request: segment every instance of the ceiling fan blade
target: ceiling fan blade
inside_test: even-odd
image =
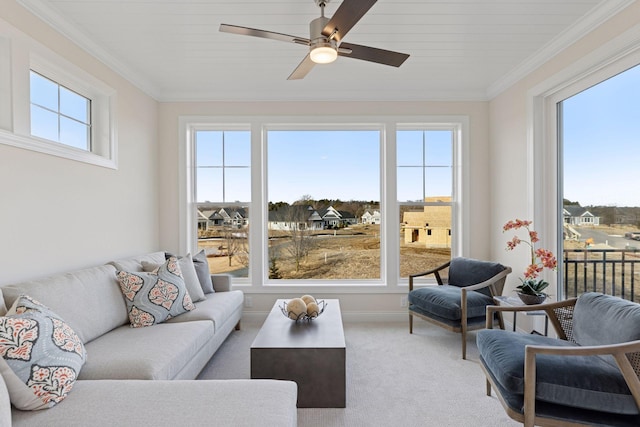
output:
[[[300,44],[306,45],[310,45],[310,39],[299,37],[280,33],[262,30],[239,26],[226,24],[221,24],[219,30],[220,31],[235,34],[252,36]]]
[[[398,67],[404,63],[404,62],[410,55],[393,51],[375,48],[366,46],[347,43],[341,43],[338,49],[338,55],[340,56],[363,60]]]
[[[288,78],[288,80],[292,80],[301,79],[305,77],[311,70],[315,64],[310,58],[308,53],[306,56],[293,72],[291,74]]]
[[[325,26],[321,34],[326,37],[330,37],[339,42],[350,30],[368,11],[378,0],[344,0],[338,8],[335,13]]]

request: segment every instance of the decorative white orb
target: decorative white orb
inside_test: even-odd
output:
[[[306,309],[307,313],[310,317],[314,318],[318,316],[320,310],[318,304],[315,302],[311,302],[307,304]]]
[[[312,302],[316,302],[316,300],[313,296],[309,295],[303,295],[301,298],[307,305]]]
[[[300,318],[307,313],[307,308],[305,302],[300,298],[294,298],[287,303],[286,308],[289,318],[296,320]]]

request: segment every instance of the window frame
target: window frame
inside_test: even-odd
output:
[[[548,248],[557,254],[563,247],[561,227],[563,223],[563,198],[560,179],[563,175],[562,166],[563,162],[558,134],[560,124],[558,103],[588,88],[598,84],[628,69],[640,64],[640,24],[614,38],[555,75],[530,89],[527,94],[528,110],[527,114],[528,204],[528,214],[538,226],[538,232],[541,240],[551,242]],[[558,301],[564,299],[562,280],[564,273],[564,266],[559,261],[556,273],[545,272],[544,279],[550,282],[550,289],[555,288]]]
[[[179,123],[179,242],[179,249],[182,253],[193,252],[197,247],[197,235],[194,168],[194,131],[206,128],[251,130],[251,159],[252,191],[249,224],[261,224],[261,227],[250,227],[249,233],[250,255],[250,269],[249,278],[234,278],[234,286],[249,292],[269,293],[294,292],[335,292],[340,294],[359,293],[395,293],[406,290],[409,280],[400,278],[399,265],[399,234],[400,224],[398,204],[396,194],[396,130],[439,126],[452,129],[455,135],[453,167],[454,199],[452,210],[453,220],[452,227],[459,230],[452,241],[452,256],[466,256],[469,251],[469,236],[464,231],[470,225],[469,196],[468,192],[469,170],[463,165],[468,157],[469,117],[465,115],[419,116],[326,116],[179,116]],[[380,161],[381,187],[380,201],[382,222],[381,237],[381,277],[379,281],[369,280],[362,283],[350,283],[343,285],[325,282],[300,282],[268,284],[268,252],[266,248],[266,229],[265,220],[268,214],[266,191],[267,170],[264,132],[268,129],[294,129],[301,126],[310,126],[316,128],[324,126],[340,126],[348,128],[379,126],[383,130]]]
[[[103,167],[114,169],[118,169],[117,154],[116,91],[103,82],[11,26],[7,25],[6,31],[0,32],[0,59],[7,66],[0,70],[0,93],[8,92],[8,96],[0,106],[0,144],[11,146]],[[35,72],[74,92],[79,94],[91,101],[91,151],[31,135],[31,121],[30,70]]]

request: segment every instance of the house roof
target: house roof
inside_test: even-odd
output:
[[[592,214],[586,209],[580,206],[576,205],[567,205],[569,206],[564,206],[564,210],[566,211],[569,216],[574,217],[590,216],[593,217],[594,215]]]

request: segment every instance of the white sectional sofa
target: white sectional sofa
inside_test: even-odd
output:
[[[243,305],[243,292],[231,290],[228,276],[213,276],[214,293],[204,294],[204,299],[195,303],[195,309],[149,327],[130,328],[128,313],[116,276],[118,270],[140,272],[149,264],[164,264],[165,252],[156,253],[115,261],[108,264],[33,281],[0,287],[0,316],[4,314],[20,295],[25,294],[46,306],[68,324],[84,344],[87,356],[71,392],[66,398],[52,408],[33,411],[27,411],[11,408],[9,394],[0,374],[0,426],[113,425],[203,425],[230,426],[277,425],[296,426],[297,384],[288,381],[260,380],[196,381],[197,375],[235,327],[239,327]]]

